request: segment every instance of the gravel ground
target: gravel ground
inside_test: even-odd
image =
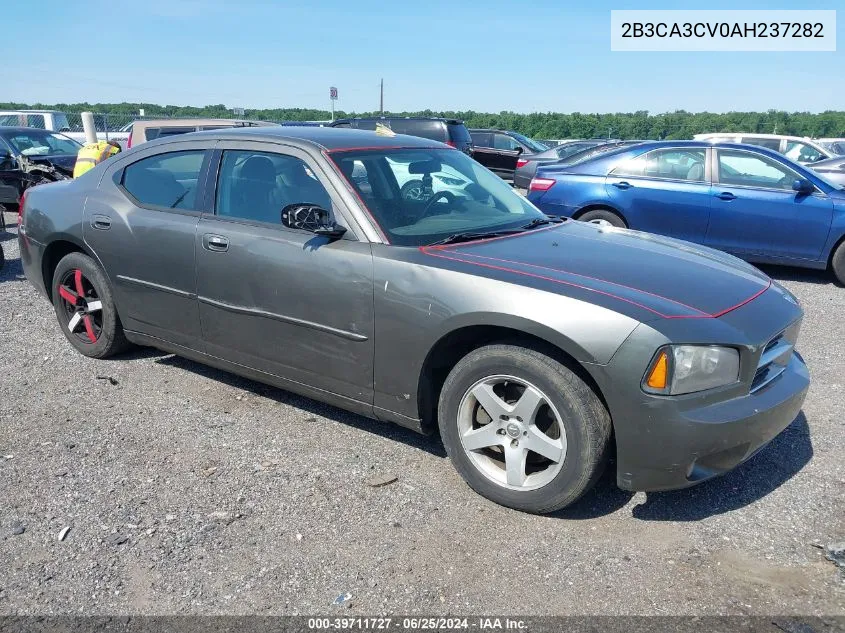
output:
[[[634,495],[617,490],[610,475],[574,507],[550,517],[530,516],[496,506],[467,489],[450,465],[438,440],[372,421],[176,357],[145,349],[113,361],[93,361],[77,355],[59,332],[51,307],[23,280],[15,240],[3,241],[8,263],[0,275],[0,613],[273,614],[307,613],[618,614],[845,614],[845,573],[826,560],[818,545],[845,540],[845,426],[842,415],[845,402],[845,292],[822,273],[768,269],[798,295],[807,312],[800,347],[815,380],[801,416],[765,450],[728,476],[682,492]],[[344,592],[353,596],[342,608],[330,604]],[[379,488],[369,485],[377,477],[398,479]]]

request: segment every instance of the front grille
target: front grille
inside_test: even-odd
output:
[[[792,357],[800,326],[800,321],[792,325],[772,339],[763,347],[750,391],[753,393],[762,389],[778,378],[785,370]]]

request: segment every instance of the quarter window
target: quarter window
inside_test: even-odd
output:
[[[329,194],[306,163],[298,158],[282,154],[248,151],[224,151],[220,169],[215,207],[217,215],[280,225],[282,209],[291,204],[313,204],[330,211],[331,201]],[[359,171],[359,177],[366,179],[366,172]]]
[[[125,168],[122,183],[123,187],[142,205],[175,209],[196,210],[196,195],[205,154],[205,150],[191,150],[154,155],[136,162]]]
[[[747,152],[728,150],[718,150],[719,183],[727,185],[757,187],[761,188],[791,190],[794,180],[799,178],[798,174],[772,159]]]
[[[626,161],[612,171],[612,175],[654,178],[661,178],[694,182],[705,182],[705,165],[706,149],[666,149],[664,150],[656,150]]]

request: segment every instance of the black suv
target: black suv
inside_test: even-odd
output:
[[[521,156],[538,153],[548,150],[547,146],[515,132],[489,129],[471,129],[470,133],[474,147],[472,157],[505,180],[512,181],[518,160]]]
[[[368,130],[376,130],[376,124],[382,124],[398,134],[405,134],[434,140],[445,143],[462,151],[468,155],[472,155],[472,139],[463,121],[454,119],[422,117],[381,117],[379,118],[350,118],[337,120],[330,124],[333,127],[341,127]]]

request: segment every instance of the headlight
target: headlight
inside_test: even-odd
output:
[[[739,378],[739,352],[733,348],[713,346],[675,345],[662,348],[654,358],[642,382],[643,389],[651,394],[676,395],[702,391],[735,383]]]

